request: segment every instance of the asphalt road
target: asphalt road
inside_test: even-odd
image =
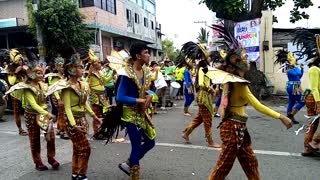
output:
[[[177,101],[177,106],[165,113],[161,113],[155,116],[154,119],[157,129],[157,146],[148,153],[140,163],[142,170],[142,179],[149,180],[205,180],[213,168],[217,160],[219,153],[219,149],[215,149],[207,148],[202,125],[191,134],[190,138],[193,144],[189,145],[185,144],[181,136],[183,130],[193,118],[183,116],[182,111],[182,107],[183,101]],[[259,168],[262,179],[269,180],[316,180],[320,179],[320,171],[318,170],[320,158],[311,158],[301,157],[300,153],[303,151],[303,133],[296,136],[294,131],[300,127],[296,124],[292,129],[288,130],[282,125],[280,121],[267,117],[248,107],[247,113],[250,117],[248,124],[249,132],[253,142],[253,146],[256,152],[259,163]],[[35,171],[31,156],[28,137],[22,137],[18,135],[14,121],[12,120],[13,115],[6,115],[7,122],[0,122],[0,180],[9,180],[13,179],[26,180],[64,180],[70,179],[72,148],[70,140],[56,139],[56,157],[62,165],[58,171],[50,170],[42,172]],[[104,145],[103,141],[91,141],[92,151],[89,164],[88,175],[89,179],[96,180],[116,180],[129,179],[127,175],[123,173],[118,169],[117,164],[128,158],[130,151],[130,145],[128,142],[122,143],[115,143]],[[228,177],[231,180],[238,180],[247,179],[237,160]],[[214,117],[213,124],[213,135],[215,140],[220,144],[219,131],[215,128],[219,123],[219,119]],[[47,164],[46,159],[45,141],[43,138],[42,143],[42,152],[43,162]],[[305,108],[296,117],[301,123],[305,121],[304,116]],[[285,113],[285,106],[272,107],[281,113]],[[197,106],[191,106],[191,112],[195,115],[197,111]]]

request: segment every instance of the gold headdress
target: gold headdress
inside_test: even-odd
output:
[[[55,58],[54,61],[55,65],[61,67],[63,66],[65,62],[64,58],[63,58],[60,56],[59,56]]]
[[[18,64],[24,60],[22,55],[19,51],[15,49],[11,49],[9,55],[10,53],[10,61],[15,64]]]
[[[89,63],[93,63],[91,64],[98,63],[99,62],[99,58],[95,55],[95,51],[93,49],[89,49],[88,53],[89,59]]]
[[[226,56],[225,57],[225,61],[224,63],[228,65],[231,65],[237,68],[247,70],[248,68],[247,55],[245,50],[244,49],[235,37],[224,27],[222,27],[218,25],[212,25],[211,28],[216,31],[220,33],[220,35],[224,38],[224,42],[217,42],[226,45],[228,48],[229,49]]]
[[[210,53],[207,50],[205,46],[206,45],[201,44],[197,44],[191,41],[188,42],[182,45],[181,52],[184,55],[188,58],[190,58],[194,60],[196,59],[205,60],[209,57],[210,57]]]
[[[292,52],[288,52],[287,58],[289,63],[292,65],[296,65],[296,61],[297,62],[295,57],[294,56]]]
[[[70,58],[70,62],[66,64],[66,68],[69,74],[73,76],[76,75],[76,71],[77,67],[82,66],[82,59],[81,61],[80,56],[77,52],[77,54],[73,54]]]

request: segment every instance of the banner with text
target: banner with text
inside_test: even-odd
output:
[[[235,36],[238,41],[242,44],[245,49],[247,54],[248,54],[248,61],[259,61],[260,59],[260,18],[259,18],[251,20],[235,23]]]

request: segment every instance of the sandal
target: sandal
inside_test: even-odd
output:
[[[306,143],[306,147],[310,149],[312,152],[316,152],[319,151],[319,148],[314,148],[312,145],[311,146],[309,142],[307,145]]]
[[[23,129],[20,129],[19,131],[19,135],[24,136],[28,136],[28,132]]]
[[[57,160],[53,159],[49,160],[48,162],[52,167],[52,169],[57,170],[59,169],[60,164]]]
[[[304,152],[300,154],[303,156],[306,157],[320,157],[320,154],[315,152]]]

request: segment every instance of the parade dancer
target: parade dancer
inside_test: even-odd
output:
[[[276,56],[277,56],[277,60],[274,62],[280,64],[283,69],[288,69],[287,72],[288,79],[287,86],[287,91],[289,98],[289,102],[287,108],[287,116],[291,119],[294,124],[299,124],[299,122],[295,120],[294,116],[305,104],[304,100],[302,98],[301,79],[303,75],[303,63],[300,67],[300,68],[296,66],[297,64],[296,58],[294,56],[292,52],[288,52],[284,50],[279,50]]]
[[[189,58],[194,59],[201,59],[198,65],[197,72],[197,77],[195,82],[197,93],[196,101],[197,101],[199,108],[198,114],[187,127],[183,132],[182,136],[188,144],[190,143],[189,136],[193,130],[197,127],[202,123],[204,124],[205,134],[206,139],[209,147],[218,148],[221,146],[214,142],[212,135],[212,127],[213,105],[213,100],[214,92],[213,86],[210,79],[207,77],[203,71],[203,68],[207,68],[210,62],[209,54],[201,44],[196,44],[192,42],[187,42],[182,46],[181,52]]]
[[[248,69],[247,56],[235,38],[224,28],[219,26],[213,25],[213,29],[219,32],[223,36],[229,48],[228,54],[224,63],[221,67],[221,74],[217,73],[211,76],[207,73],[210,78],[218,80],[222,77],[223,81],[213,83],[223,83],[222,101],[220,107],[220,114],[222,122],[220,124],[220,135],[222,143],[222,148],[216,165],[214,169],[211,173],[208,179],[211,180],[224,180],[230,171],[236,158],[238,159],[248,179],[253,180],[257,180],[261,179],[258,168],[258,162],[252,148],[251,140],[247,128],[246,124],[248,117],[245,112],[246,105],[249,104],[253,106],[258,111],[271,117],[281,120],[284,125],[289,129],[292,125],[291,120],[285,116],[270,109],[259,102],[249,90],[248,82],[242,78]],[[228,78],[228,73],[230,73],[230,78]]]
[[[191,116],[191,113],[189,111],[189,107],[192,103],[194,100],[194,86],[192,80],[192,78],[190,70],[192,69],[193,65],[193,63],[191,59],[189,57],[186,61],[186,65],[185,69],[183,73],[185,85],[184,92],[185,96],[184,113],[185,116]]]
[[[90,88],[86,81],[81,81],[83,74],[83,67],[82,62],[78,54],[68,55],[67,52],[64,58],[70,61],[65,63],[65,77],[68,79],[61,80],[54,84],[53,90],[48,89],[50,94],[52,91],[61,90],[61,96],[64,106],[66,122],[66,129],[69,136],[71,140],[73,145],[72,166],[72,179],[77,180],[86,180],[88,179],[86,175],[87,174],[88,164],[89,159],[91,150],[89,142],[87,138],[89,127],[86,117],[86,112],[90,114],[94,121],[101,121],[92,110],[90,106],[87,102],[87,98],[90,94]],[[64,50],[69,51],[74,54],[75,50]]]
[[[303,29],[295,30],[294,43],[297,47],[301,47],[299,54],[303,57],[308,57],[305,59],[310,60],[309,65],[310,69],[308,71],[309,84],[309,88],[305,92],[305,102],[307,109],[307,115],[313,118],[320,114],[320,67],[319,69],[320,63],[320,35],[315,35],[307,30]],[[305,134],[304,143],[304,152],[301,154],[304,156],[319,156],[320,132],[314,137],[318,127],[319,121],[319,117],[311,124],[309,124],[307,130]]]
[[[89,100],[90,100],[92,109],[98,117],[98,118],[102,118],[104,113],[108,110],[108,105],[109,107],[108,101],[105,95],[104,96],[105,88],[104,84],[112,80],[115,73],[115,71],[114,71],[112,76],[106,77],[101,69],[101,62],[100,62],[98,57],[94,54],[94,52],[91,48],[89,51],[89,62],[90,64],[89,73],[87,77],[87,81],[90,87],[90,91],[91,91]],[[101,122],[94,118],[93,123],[93,129],[95,135],[98,132]],[[96,139],[100,139],[102,138],[96,137],[94,138]]]
[[[6,92],[6,94],[14,93],[17,98],[22,101],[22,105],[25,111],[24,116],[26,120],[26,125],[28,129],[32,157],[35,164],[35,168],[40,171],[48,170],[48,166],[44,165],[41,159],[41,153],[40,132],[42,131],[46,134],[47,146],[47,154],[48,162],[52,167],[54,169],[58,169],[59,163],[55,158],[55,138],[54,129],[50,121],[56,117],[47,111],[46,100],[46,94],[48,90],[48,85],[43,82],[43,70],[37,63],[37,59],[35,54],[26,50],[27,55],[29,60],[28,64],[23,67],[27,74],[27,78],[26,82],[21,82],[11,87],[9,91]]]
[[[9,53],[10,55],[10,60],[11,62],[8,67],[8,78],[9,86],[12,86],[20,82],[23,82],[25,78],[25,74],[21,73],[22,69],[23,62],[24,60],[22,55],[19,51],[15,49],[11,49]],[[15,121],[17,126],[19,130],[19,135],[23,136],[27,136],[29,134],[22,128],[21,123],[20,110],[21,102],[16,98],[14,93],[12,93],[11,96],[13,112]]]
[[[131,144],[131,153],[129,159],[125,162],[119,164],[119,168],[124,172],[129,175],[131,180],[140,180],[140,159],[144,157],[147,152],[155,146],[155,140],[156,133],[147,109],[150,108],[152,97],[151,95],[146,95],[146,92],[150,89],[151,77],[148,67],[143,66],[149,64],[150,55],[147,46],[142,43],[134,43],[131,47],[129,52],[132,58],[128,60],[126,67],[117,71],[120,80],[116,96],[117,103],[123,103],[123,110],[122,121],[126,122],[126,126]],[[144,142],[142,144],[142,138]]]
[[[63,103],[61,99],[61,91],[55,91],[53,95],[49,96],[51,97],[51,101],[53,105],[57,110],[57,127],[58,131],[57,134],[61,136],[59,137],[62,139],[69,139],[65,129],[64,112],[64,108]],[[60,80],[64,79],[64,67],[63,69],[64,63],[64,59],[58,55],[59,56],[54,59],[54,73],[49,73],[45,75],[45,78],[49,77],[48,78],[48,83],[50,86]]]

